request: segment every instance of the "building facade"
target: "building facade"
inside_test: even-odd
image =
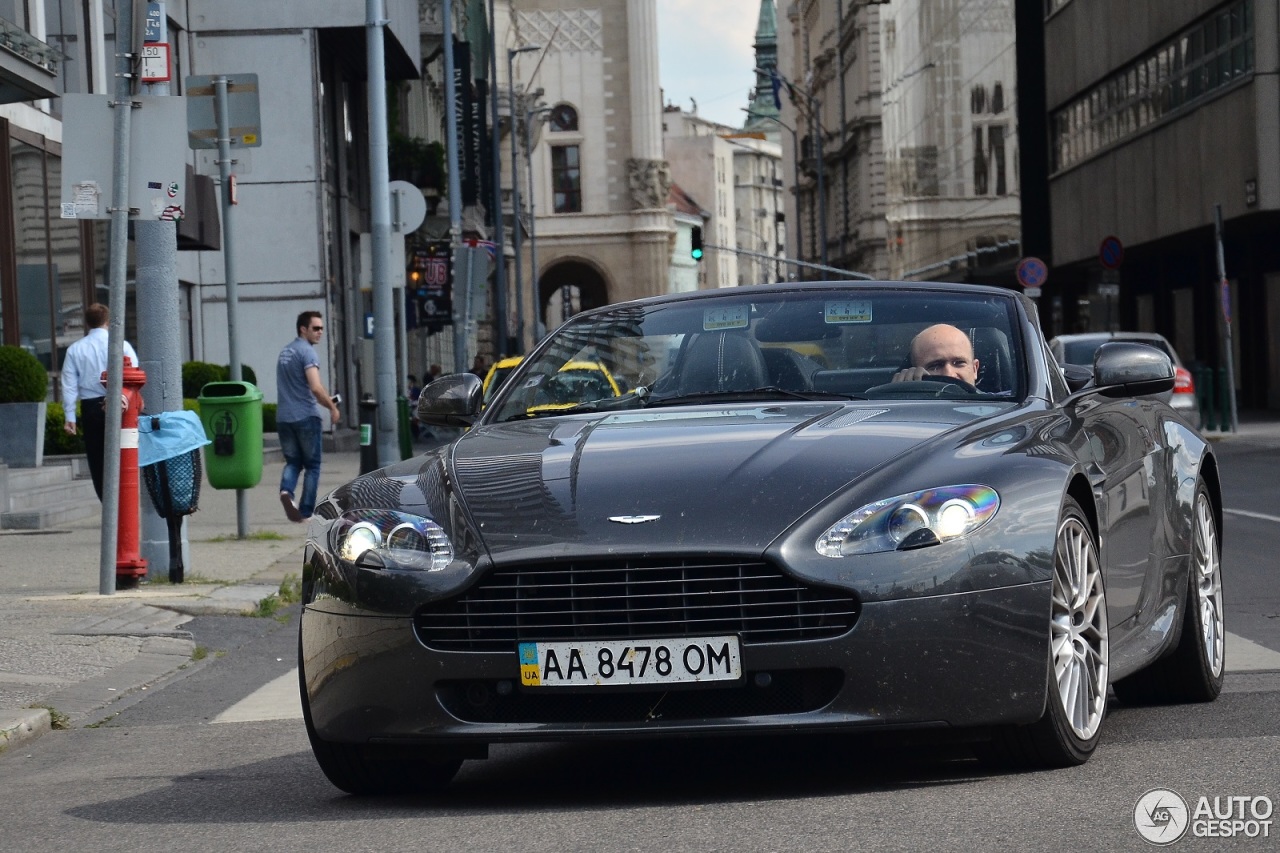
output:
[[[787,24],[779,26],[778,67],[783,83],[780,122],[791,131],[791,148],[799,151],[788,150],[784,157],[798,163],[799,182],[792,199],[797,209],[787,211],[788,240],[802,260],[884,278],[889,272],[885,170],[881,101],[883,82],[880,37],[881,5],[862,2],[811,0],[784,0],[778,14]],[[830,278],[831,272],[806,270],[806,278]]]
[[[233,170],[239,184],[234,218],[239,314],[236,330],[240,363],[252,369],[267,402],[275,402],[275,362],[279,349],[295,335],[294,320],[302,310],[322,310],[328,319],[320,356],[327,386],[344,392],[347,420],[354,422],[359,389],[372,389],[371,353],[362,345],[369,297],[359,284],[358,235],[369,230],[369,164],[365,53],[366,34],[364,6],[336,0],[266,5],[248,0],[167,0],[163,30],[171,49],[170,95],[183,95],[188,75],[257,74],[259,88],[261,147],[236,149]],[[5,105],[0,106],[0,190],[11,203],[0,208],[0,326],[5,342],[27,346],[41,356],[55,381],[65,347],[83,334],[83,308],[92,301],[108,301],[108,221],[61,219],[59,211],[63,125],[59,95],[69,92],[112,95],[116,3],[111,0],[50,0],[0,4],[7,31],[18,28],[62,57],[55,65],[56,83],[40,80],[43,90],[4,66]],[[220,171],[211,152],[187,152],[190,173],[186,217],[178,227],[177,277],[182,359],[227,364],[230,348],[225,267],[215,205],[206,210],[190,190]],[[385,56],[389,80],[417,78],[420,64],[417,0],[386,0]],[[136,325],[135,246],[129,242],[127,334],[146,364],[148,329]],[[27,65],[38,65],[47,54],[30,44]]]
[[[890,278],[998,282],[1007,278],[1019,256],[1020,198],[1016,106],[1017,95],[1014,0],[892,0],[880,8],[880,38],[883,63],[883,141],[886,175],[886,214]]]
[[[676,231],[672,212],[666,206],[672,177],[663,151],[661,90],[658,81],[656,0],[604,0],[587,6],[562,0],[512,0],[496,4],[496,33],[500,57],[513,50],[510,81],[500,73],[500,86],[517,92],[517,128],[526,119],[541,123],[524,165],[517,164],[517,177],[527,190],[522,199],[535,241],[525,240],[522,265],[532,286],[523,289],[535,327],[552,328],[569,312],[666,292],[671,271]],[[509,187],[513,178],[508,172],[502,182]]]
[[[1229,321],[1237,401],[1241,407],[1280,409],[1280,298],[1280,257],[1273,237],[1280,215],[1280,25],[1275,4],[1244,0],[1189,0],[1173,4],[1151,0],[1117,4],[1093,0],[1053,0],[1039,22],[1044,43],[1043,69],[1049,145],[1046,183],[1052,264],[1041,302],[1041,318],[1050,334],[1111,328],[1159,331],[1172,341],[1185,362],[1225,373]],[[1221,210],[1226,287],[1218,271],[1215,210]]]

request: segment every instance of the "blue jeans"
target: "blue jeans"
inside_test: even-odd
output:
[[[277,422],[277,430],[285,461],[279,489],[293,497],[300,472],[305,471],[302,493],[298,506],[300,515],[305,519],[312,515],[317,497],[322,453],[322,435],[321,420],[317,415],[297,422]]]

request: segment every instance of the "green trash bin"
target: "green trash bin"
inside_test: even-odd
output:
[[[209,382],[202,387],[198,399],[201,419],[207,435],[213,442],[205,448],[204,466],[209,484],[216,489],[245,489],[254,487],[260,482],[263,468],[263,441],[262,392],[251,383],[240,381]]]

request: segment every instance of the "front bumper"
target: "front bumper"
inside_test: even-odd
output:
[[[1049,582],[948,595],[865,603],[855,628],[836,639],[742,646],[744,681],[726,685],[653,689],[648,687],[563,689],[521,687],[517,653],[444,652],[426,648],[417,640],[410,617],[340,615],[307,608],[301,620],[302,664],[312,722],[318,735],[333,742],[464,742],[557,741],[596,737],[871,728],[963,727],[1032,722],[1043,714],[1048,658]]]

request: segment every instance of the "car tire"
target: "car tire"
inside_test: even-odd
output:
[[[300,636],[299,641],[299,689],[305,727],[314,756],[322,771],[334,786],[352,795],[422,794],[440,791],[450,783],[461,767],[461,759],[441,761],[404,759],[404,750],[390,748],[384,753],[369,745],[328,741],[319,736],[313,724],[303,662]]]
[[[1106,712],[1109,662],[1109,638],[1105,589],[1094,533],[1078,503],[1069,497],[1065,500],[1055,538],[1054,562],[1050,610],[1046,708],[1040,720],[1029,725],[1003,727],[994,731],[991,741],[974,747],[982,760],[992,766],[1027,768],[1076,766],[1085,763],[1096,748]]]
[[[1193,505],[1192,530],[1180,637],[1174,649],[1151,665],[1114,685],[1118,699],[1128,705],[1213,701],[1220,694],[1225,676],[1225,631],[1224,600],[1221,575],[1221,545],[1214,508],[1206,485],[1202,481],[1197,484]]]

